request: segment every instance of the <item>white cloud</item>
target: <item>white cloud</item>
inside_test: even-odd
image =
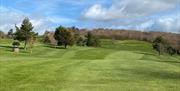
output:
[[[19,24],[22,20],[22,19],[26,17],[26,14],[23,13],[19,11],[13,10],[8,9],[3,7],[0,7],[0,30],[5,31],[7,32],[9,29],[14,28],[15,23],[16,24]]]
[[[180,33],[180,17],[177,15],[174,15],[170,16],[166,16],[162,17],[155,21],[151,28],[151,30],[158,30],[166,32],[171,32]]]
[[[106,14],[107,10],[100,5],[98,4],[96,4],[94,5],[90,8],[87,10],[88,11],[84,13],[85,18],[86,17],[90,17],[94,19],[96,19],[97,17],[97,19],[101,18],[105,18],[104,17]]]
[[[178,0],[113,0],[113,2],[111,6],[110,7],[106,7],[99,4],[95,4],[89,8],[84,11],[82,15],[85,19],[103,20],[121,19],[122,18],[131,18],[145,16],[152,14],[161,12],[175,7],[178,2]]]
[[[52,27],[48,24],[52,23],[46,20],[42,17],[37,17],[39,18],[33,17],[25,13],[18,11],[14,9],[10,9],[2,7],[0,9],[0,30],[5,31],[3,32],[8,32],[8,30],[13,29],[15,30],[15,23],[18,26],[20,26],[22,22],[22,21],[25,17],[29,17],[34,27],[34,31],[39,32],[41,34],[47,29],[51,28]]]
[[[34,31],[38,32],[42,34],[45,30],[52,30],[55,26],[62,25],[68,26],[72,25],[83,26],[92,28],[93,26],[95,27],[118,28],[128,29],[147,30],[157,30],[161,31],[180,32],[180,21],[179,16],[175,15],[170,16],[165,14],[164,11],[167,13],[166,11],[175,7],[180,3],[180,0],[64,0],[32,0],[34,1],[26,0],[16,0],[14,5],[13,8],[5,7],[7,8],[1,7],[0,8],[0,30],[2,30],[7,32],[9,29],[14,28],[14,24],[20,25],[22,21],[25,17],[29,17],[34,27]],[[81,8],[85,9],[86,10],[82,11],[82,15],[83,19],[89,19],[90,21],[75,20],[79,13],[79,10],[83,10]],[[157,14],[158,18],[154,19],[149,17],[153,16],[154,14],[156,15]],[[67,4],[67,8],[61,8],[61,5],[66,5],[62,7],[66,7]],[[19,9],[25,12],[22,12],[15,9]],[[163,15],[160,15],[160,16],[156,13],[160,13]],[[58,15],[62,13],[62,17]],[[67,16],[63,13],[68,13]],[[23,7],[27,7],[23,9],[20,8]],[[78,14],[76,15],[72,16],[74,15],[72,14]],[[88,7],[90,8],[85,8]],[[26,12],[28,13],[23,13]]]
[[[76,20],[68,18],[62,17],[53,16],[51,17],[47,17],[46,19],[51,22],[55,23],[62,24],[75,23],[76,21]]]
[[[100,25],[96,25],[99,26],[104,25],[105,28],[115,28],[139,30],[146,31],[146,30],[153,31],[175,32],[180,32],[180,18],[178,18],[180,14],[179,13],[177,9],[180,5],[180,1],[178,0],[113,0],[112,5],[108,7],[101,4],[95,4],[90,7],[83,12],[82,15],[83,19],[93,21]]]
[[[171,15],[167,15],[159,17],[155,18],[157,19],[152,19],[150,18],[145,21],[137,23],[132,21],[129,21],[132,23],[128,25],[124,25],[125,29],[132,29],[146,31],[160,31],[167,32],[180,33],[180,17],[177,17],[179,16],[175,14],[175,15],[173,14]],[[116,27],[118,27],[121,26],[122,28],[121,24],[118,24],[120,25]],[[133,24],[134,22],[134,26]]]
[[[34,31],[39,33],[42,34],[46,30],[50,30],[54,29],[55,25],[60,24],[64,24],[75,23],[76,21],[72,19],[68,18],[61,17],[57,16],[51,16],[51,17],[49,16],[47,17],[35,15],[36,16],[32,15],[29,15],[27,14],[14,9],[10,9],[2,7],[0,7],[0,30],[5,31],[3,32],[7,32],[11,29],[14,29],[15,31],[15,23],[18,27],[19,26],[21,25],[22,21],[25,17],[29,17],[34,27]]]

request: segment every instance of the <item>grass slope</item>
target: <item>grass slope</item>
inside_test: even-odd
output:
[[[159,56],[153,51],[150,44],[145,42],[130,40],[123,41],[119,41],[103,40],[101,48],[81,47],[71,47],[68,49],[57,49],[51,48],[37,42],[32,54],[23,51],[17,55],[9,51],[12,50],[7,46],[11,44],[12,41],[8,40],[0,40],[0,91],[180,91],[180,56],[174,56],[172,57],[167,55]]]

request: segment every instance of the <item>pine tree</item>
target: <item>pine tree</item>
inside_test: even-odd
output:
[[[63,45],[66,49],[68,45],[72,46],[74,43],[74,39],[70,31],[64,27],[63,26],[59,26],[58,29],[57,27],[54,35],[54,38],[58,41],[58,45]]]
[[[16,31],[14,35],[16,35],[14,37],[16,38],[13,38],[20,41],[24,41],[24,49],[27,50],[27,44],[30,37],[31,39],[32,34],[34,34],[36,33],[32,31],[33,29],[32,23],[30,22],[29,18],[25,18],[22,23],[20,28],[15,25],[16,29]]]

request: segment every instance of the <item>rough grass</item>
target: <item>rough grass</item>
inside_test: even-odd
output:
[[[11,52],[11,49],[7,46],[11,45],[12,40],[0,40],[0,91],[180,91],[180,57],[176,55],[177,56],[172,56],[164,55],[158,56],[156,52],[152,50],[151,45],[145,42],[130,40],[123,41],[119,41],[103,40],[101,48],[79,47],[75,46],[67,49],[57,49],[49,47],[39,43],[37,43],[33,50],[33,53],[31,54],[22,50],[21,53],[16,54]]]

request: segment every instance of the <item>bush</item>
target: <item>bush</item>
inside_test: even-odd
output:
[[[5,37],[5,33],[2,31],[0,31],[0,38],[4,39]]]
[[[174,47],[169,46],[167,49],[167,51],[171,56],[175,54],[176,54],[176,49],[172,48]]]
[[[96,47],[100,46],[100,42],[99,39],[90,32],[88,32],[86,36],[87,40],[86,38],[86,45],[88,46],[92,46]]]
[[[85,38],[81,37],[80,36],[76,43],[78,46],[85,46],[86,45],[86,41]]]
[[[180,50],[176,50],[178,55],[180,55]]]
[[[154,39],[152,46],[153,46],[153,50],[154,48],[157,52],[158,50],[159,55],[163,52],[165,51],[167,44],[166,40],[165,40],[160,36],[156,38],[155,37],[155,41]]]
[[[15,47],[19,47],[20,46],[20,42],[19,41],[15,41],[11,44]]]
[[[43,43],[48,44],[52,43],[51,42],[50,38],[48,37],[50,36],[44,36],[43,41]]]
[[[171,46],[173,45],[171,45],[164,39],[160,36],[158,37],[154,40],[152,45],[155,50],[159,52],[159,55],[164,52],[170,54],[171,56],[177,53],[177,55],[179,51],[173,47]]]

